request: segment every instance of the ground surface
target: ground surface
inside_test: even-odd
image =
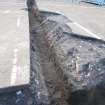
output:
[[[59,0],[54,1],[52,0],[48,1],[48,0],[41,1],[43,0],[37,0],[38,5],[41,10],[45,10],[50,11],[58,12],[65,15],[66,16],[74,23],[70,24],[69,24],[74,31],[74,33],[82,34],[86,36],[91,36],[93,37],[105,39],[105,28],[104,30],[105,24],[104,24],[105,22],[105,9],[104,5],[103,7],[95,5],[86,4],[82,3],[83,4],[77,4],[69,2],[62,0],[61,1]]]
[[[97,62],[100,57],[103,58],[105,57],[104,50],[105,52],[105,43],[95,39],[79,37],[77,35],[71,34],[72,30],[73,29],[64,24],[67,22],[72,23],[66,17],[59,15],[61,16],[55,15],[57,14],[48,13],[42,12],[44,13],[41,13],[43,19],[35,17],[34,19],[31,13],[29,14],[30,26],[30,35],[31,59],[31,80],[30,85],[28,88],[17,91],[6,93],[4,93],[0,94],[0,104],[3,105],[104,105],[104,97],[101,96],[105,93],[98,94],[98,97],[93,97],[89,103],[88,102],[87,97],[84,97],[84,92],[82,98],[78,95],[76,100],[75,97],[72,97],[71,100],[68,100],[69,95],[68,88],[66,85],[67,83],[65,80],[64,75],[64,71],[58,66],[56,61],[55,58],[59,60],[59,58],[55,56],[53,52],[55,52],[55,54],[61,54],[62,56],[62,52],[58,49],[56,52],[56,49],[51,50],[50,47],[53,48],[52,46],[61,46],[61,49],[66,49],[70,48],[70,50],[71,51],[64,53],[70,55],[65,59],[72,57],[72,61],[73,59],[75,62],[75,57],[79,54],[80,58],[79,61],[80,65],[81,65],[90,61],[93,60],[93,63],[97,58]],[[46,39],[50,38],[52,39],[50,44],[49,45],[49,40]],[[90,59],[86,58],[86,61],[84,57],[84,56],[88,57],[92,58]],[[104,66],[105,65],[101,65],[102,69],[103,70]],[[73,64],[68,60],[67,64],[69,63]],[[85,66],[90,68],[89,64]],[[104,59],[102,60],[103,64],[104,64]],[[95,64],[98,65],[97,63],[102,63],[98,62]],[[64,45],[62,45],[66,43],[68,44]],[[63,51],[67,51],[69,50],[65,50]],[[100,69],[100,65],[98,68]],[[100,99],[99,101],[99,97],[101,97]],[[61,53],[56,53],[58,52],[59,52]]]
[[[57,105],[55,104],[62,105],[67,105],[66,100],[65,102],[66,96],[66,89],[65,91],[62,75],[63,74],[56,71],[59,70],[59,69],[51,59],[52,58],[50,53],[47,52],[49,52],[48,45],[45,39],[42,27],[38,27],[40,24],[40,20],[37,20],[37,18],[33,18],[30,13],[30,15],[29,15],[31,20],[30,25],[30,32],[31,50],[31,80],[29,88],[18,90],[20,91],[17,91],[5,93],[0,94],[0,104],[3,105]],[[31,23],[32,21],[32,25]]]
[[[28,11],[25,10],[26,6],[26,2],[17,0],[12,0],[8,2],[8,0],[1,0],[0,3],[0,40],[0,77],[0,89],[8,88],[4,91],[9,90],[9,86],[10,87],[25,85],[29,84],[30,72],[30,49],[29,42],[30,44],[29,35],[29,26]]]
[[[54,14],[45,13],[45,12],[40,14],[44,17],[49,18],[49,20],[41,20],[37,18],[33,18],[31,13],[29,16],[30,18],[30,31],[31,51],[31,80],[29,88],[19,90],[19,91],[10,92],[8,93],[4,93],[0,94],[0,104],[3,105],[69,105],[70,102],[70,105],[104,105],[104,97],[100,99],[102,100],[97,101],[93,101],[98,98],[96,97],[89,102],[91,103],[88,103],[88,100],[83,101],[89,98],[84,97],[83,100],[80,98],[75,101],[74,97],[72,97],[72,101],[68,100],[69,93],[66,84],[63,74],[64,73],[62,69],[57,65],[57,63],[54,58],[53,51],[56,52],[56,50],[53,50],[49,49],[50,45],[49,47],[48,41],[46,37],[48,35],[55,35],[56,41],[55,39],[57,45],[58,42],[63,48],[62,44],[65,42],[71,42],[67,45],[71,44],[72,45],[67,47],[70,47],[75,53],[76,49],[80,51],[78,52],[85,51],[81,53],[88,54],[89,54],[90,51],[92,51],[92,55],[95,55],[95,57],[92,56],[93,61],[96,56],[98,60],[99,54],[102,54],[101,57],[104,58],[103,53],[105,49],[105,44],[102,42],[98,42],[96,39],[94,43],[93,40],[82,38],[76,37],[78,36],[73,36],[69,34],[72,30],[68,27],[64,25],[63,24],[66,22],[68,22],[68,19],[60,15],[60,16]],[[59,19],[63,19],[63,20],[62,24],[58,22],[60,22]],[[62,28],[60,28],[58,28],[59,24]],[[81,65],[82,64],[85,62],[81,61]],[[59,29],[58,31],[54,31],[57,29],[55,28]],[[101,49],[98,53],[98,50],[97,49]],[[62,31],[62,30],[63,27],[64,34]],[[69,54],[72,54],[72,52],[69,52]],[[83,53],[86,51],[87,51],[87,53]],[[63,37],[58,37],[58,36],[62,36]],[[90,50],[86,50],[86,48],[88,49]],[[80,52],[80,56],[82,56],[81,54]],[[86,59],[87,61],[90,59]],[[95,104],[92,102],[96,102]],[[52,39],[54,38],[53,36]],[[79,97],[81,96],[76,96]],[[67,33],[68,31],[68,35]]]

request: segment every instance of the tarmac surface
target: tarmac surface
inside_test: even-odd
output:
[[[11,88],[17,89],[18,87],[25,86],[29,84],[30,72],[30,49],[29,32],[29,27],[28,12],[25,10],[26,6],[26,1],[16,0],[10,0],[12,1],[4,0],[0,0],[0,37],[0,74],[0,92],[3,90],[7,91],[12,90],[14,90]]]
[[[81,4],[80,2],[80,4],[74,1],[74,3],[69,2],[62,0],[61,1],[59,0],[51,1],[53,0],[47,1],[49,0],[40,1],[42,0],[37,0],[37,2],[39,9],[45,11],[43,10],[47,11],[56,12],[61,14],[65,16],[72,21],[71,23],[67,23],[68,27],[69,25],[73,32],[74,33],[82,35],[92,37],[96,37],[94,38],[105,40],[105,28],[104,30],[105,24],[104,24],[105,22],[105,8],[103,5],[101,8],[101,6],[83,3]]]

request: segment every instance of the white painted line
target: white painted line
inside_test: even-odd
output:
[[[100,37],[89,30],[83,26],[77,23],[78,22],[74,22],[72,23],[86,32],[90,35],[98,39],[101,39],[101,37]]]
[[[16,49],[18,48],[14,49],[13,53],[14,52],[13,62],[12,60],[13,65],[12,70],[10,83],[12,85],[14,85],[16,81],[16,76],[18,68],[17,65],[17,59],[18,61],[17,57],[18,49]]]
[[[18,18],[17,21],[17,27],[20,27],[20,18]]]

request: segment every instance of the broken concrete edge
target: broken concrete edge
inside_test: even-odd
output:
[[[66,18],[72,23],[74,22],[67,17],[69,16],[65,16],[67,15],[63,13],[58,11],[50,10],[46,10],[40,9],[40,11],[39,9],[40,13],[46,13],[56,15],[60,15]],[[105,42],[102,38],[98,38],[94,36],[88,35],[90,36],[82,34],[74,32],[71,32],[70,34],[78,36],[85,38],[89,38],[98,40],[99,41]],[[73,28],[69,25],[67,24],[69,23],[65,23],[66,25],[72,29]]]
[[[44,10],[46,11],[42,10],[39,10],[41,14],[42,13],[46,13],[56,15],[63,15],[61,13],[57,12],[48,11]]]
[[[96,41],[100,42],[105,43],[105,41],[102,39],[98,39],[93,37],[81,35],[81,34],[74,33],[70,32],[72,33],[63,32],[65,33],[69,35],[69,34],[74,37],[76,37],[82,39],[80,38],[84,39]]]
[[[39,9],[40,12],[43,13],[47,13],[55,15],[61,15],[67,18],[63,13],[58,11],[48,10]]]
[[[0,88],[0,93],[7,93],[8,91],[8,93],[12,91],[12,92],[17,91],[28,88],[30,85],[30,83],[26,83],[28,84],[21,85],[11,86],[12,87],[8,86],[10,87]]]

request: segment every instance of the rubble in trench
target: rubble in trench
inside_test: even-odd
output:
[[[65,17],[61,15],[47,12],[40,12],[41,16],[40,19],[36,17],[34,17],[31,13],[29,14],[30,22],[30,32],[31,50],[30,48],[31,55],[30,60],[31,58],[31,79],[30,86],[27,88],[17,91],[6,93],[1,94],[0,97],[0,105],[104,105],[105,101],[104,102],[105,95],[104,91],[105,87],[104,76],[105,78],[105,70],[104,72],[105,66],[105,43],[102,41],[95,39],[73,34],[72,31],[65,23],[70,22],[72,22]]]
[[[65,99],[67,103],[67,104],[74,105],[104,105],[104,101],[105,95],[104,91],[105,87],[104,76],[105,78],[105,70],[104,72],[105,66],[105,56],[104,52],[105,48],[105,42],[101,40],[93,39],[95,38],[84,37],[80,35],[73,34],[71,29],[67,26],[66,27],[65,23],[70,22],[67,18],[62,16],[63,15],[55,14],[55,16],[47,16],[48,14],[47,12],[46,15],[47,21],[44,21],[44,23],[40,25],[42,26],[44,31],[46,34],[44,35],[45,39],[49,46],[48,45],[50,52],[52,59],[53,57],[53,62],[60,68],[59,70],[61,71],[63,75],[62,75],[64,83],[64,89],[65,87],[67,93],[66,94],[67,98]]]

